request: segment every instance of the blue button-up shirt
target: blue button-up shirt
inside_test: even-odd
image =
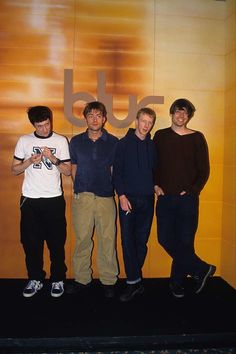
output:
[[[109,197],[114,195],[112,176],[112,168],[116,149],[118,141],[116,137],[110,134],[104,129],[100,138],[94,142],[90,139],[89,139],[87,131],[73,137],[70,142],[70,146],[71,163],[77,165],[77,168],[74,183],[74,193],[89,192],[93,193],[98,196],[105,197]]]

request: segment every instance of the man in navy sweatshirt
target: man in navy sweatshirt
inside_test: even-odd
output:
[[[156,163],[154,143],[151,139],[150,132],[156,120],[156,114],[151,108],[141,108],[138,112],[135,121],[135,129],[130,128],[125,136],[119,141],[113,167],[113,173],[115,188],[119,198],[119,213],[123,254],[125,268],[127,279],[127,285],[124,293],[119,297],[122,302],[130,301],[135,295],[143,293],[144,289],[142,282],[142,269],[147,253],[147,244],[153,219],[154,207],[154,168]]]

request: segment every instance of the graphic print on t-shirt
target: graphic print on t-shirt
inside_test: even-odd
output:
[[[47,158],[43,156],[41,162],[33,165],[33,168],[37,169],[41,169],[42,168],[42,164],[44,164],[44,165],[48,170],[52,170],[53,169],[53,165],[51,161]],[[33,151],[32,155],[37,154],[42,154],[43,150],[43,148],[37,147],[33,147]],[[54,156],[56,152],[56,148],[50,148],[51,151]]]

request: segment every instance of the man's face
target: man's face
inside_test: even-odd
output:
[[[88,113],[86,117],[86,120],[88,128],[91,131],[95,131],[93,132],[99,131],[101,130],[105,122],[106,119],[107,118],[102,115],[101,111],[94,109],[92,109],[91,112]]]
[[[43,137],[47,137],[51,132],[51,128],[52,129],[50,120],[49,118],[41,122],[34,123],[34,126],[36,130],[36,134]]]
[[[172,113],[172,121],[173,125],[178,126],[176,127],[181,127],[186,126],[186,125],[188,122],[189,121],[188,114],[187,110],[184,108],[182,109],[177,109],[173,115]]]
[[[144,140],[149,132],[150,132],[153,126],[153,123],[154,119],[150,116],[146,114],[141,114],[139,118],[135,120],[135,133],[140,139]]]

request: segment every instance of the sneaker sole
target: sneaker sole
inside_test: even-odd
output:
[[[182,295],[174,293],[173,291],[172,294],[175,298],[182,298],[186,296],[183,294]]]
[[[23,296],[27,298],[32,297],[36,294],[37,294],[38,291],[42,289],[43,285],[41,285],[34,293],[30,294],[29,294],[23,292]]]
[[[170,290],[172,294],[175,298],[181,298],[185,297],[185,294],[176,294],[172,289],[170,285]]]
[[[31,294],[27,294],[23,293],[23,296],[26,298],[33,297],[37,292],[37,291]]]
[[[58,294],[51,293],[51,296],[57,298],[63,295],[64,291],[62,293]]]
[[[210,266],[210,267],[202,282],[201,287],[195,291],[195,294],[199,294],[205,285],[208,278],[214,275],[215,271],[216,271],[216,267],[214,266]]]

